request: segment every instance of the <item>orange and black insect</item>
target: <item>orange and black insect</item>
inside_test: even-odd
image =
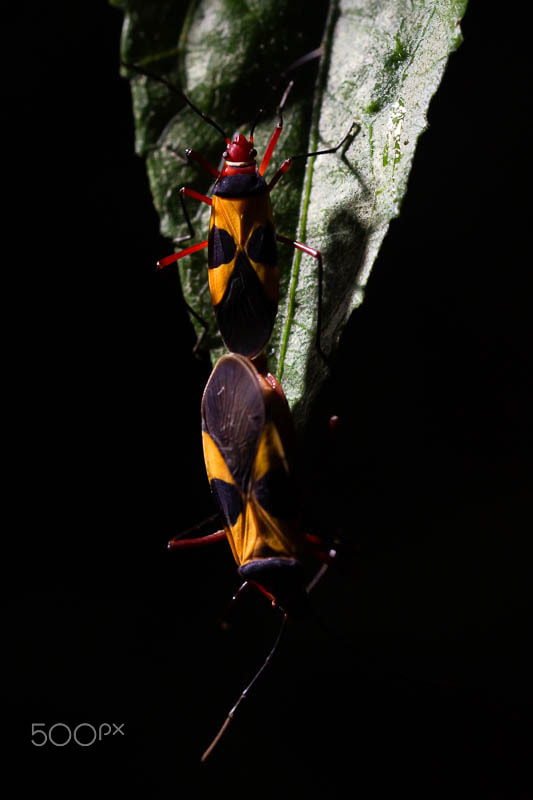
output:
[[[237,132],[231,142],[219,125],[202,112],[178,89],[166,79],[133,65],[124,64],[140,73],[159,81],[180,94],[192,109],[224,136],[227,146],[222,155],[225,162],[221,172],[190,148],[185,151],[188,158],[200,165],[216,179],[211,198],[187,187],[181,187],[179,196],[190,233],[185,239],[194,237],[194,230],[183,199],[185,195],[212,206],[208,239],[159,260],[158,267],[162,268],[194,252],[208,247],[209,286],[217,324],[224,342],[230,351],[252,358],[264,349],[272,332],[279,302],[279,272],[277,264],[277,242],[288,244],[317,259],[319,274],[319,301],[317,327],[317,344],[320,350],[322,275],[322,260],[320,251],[275,233],[270,194],[271,190],[295,160],[338,151],[350,136],[354,126],[336,147],[314,152],[299,154],[286,159],[268,183],[263,178],[283,127],[282,110],[292,85],[288,85],[277,109],[279,118],[261,162],[257,165],[254,144],[254,129],[262,110],[257,114],[248,138]],[[190,309],[206,328],[206,322]]]
[[[227,537],[241,577],[264,592],[280,607],[292,615],[304,613],[307,606],[306,577],[301,558],[311,555],[329,564],[330,558],[317,538],[303,533],[300,522],[297,490],[294,481],[294,432],[291,414],[281,386],[271,373],[258,371],[250,360],[236,354],[227,354],[217,362],[204,391],[201,410],[204,457],[210,486],[224,520],[224,530],[198,539],[185,539],[178,537],[169,543],[171,549],[209,543]]]
[[[289,615],[302,615],[308,611],[308,594],[334,557],[334,551],[327,552],[318,537],[304,533],[301,527],[293,469],[294,433],[291,414],[281,386],[269,372],[257,370],[248,358],[228,353],[217,362],[204,391],[201,410],[204,457],[210,485],[224,520],[224,529],[208,536],[192,539],[177,537],[168,544],[170,549],[204,545],[227,537],[243,582],[235,597],[247,586],[256,586],[282,614],[282,622],[274,644],[266,659],[233,706],[219,732],[205,752],[202,761],[208,757],[230,723],[238,706],[270,662],[280,640]],[[323,563],[311,580],[307,577],[303,561],[309,556]]]

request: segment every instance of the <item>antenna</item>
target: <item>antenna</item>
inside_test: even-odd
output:
[[[225,732],[232,720],[237,709],[240,704],[247,696],[249,691],[259,678],[270,662],[273,657],[284,632],[288,618],[287,613],[283,612],[283,617],[280,628],[273,646],[263,663],[252,679],[243,691],[234,705],[229,712],[223,724],[209,746],[201,757],[201,761],[205,762]]]
[[[182,97],[195,113],[201,117],[206,122],[216,129],[224,138],[228,145],[230,140],[220,126],[203,112],[196,107],[183,91],[176,86],[170,81],[164,77],[136,65],[121,60],[121,65],[140,74],[153,80],[160,82],[172,91]]]

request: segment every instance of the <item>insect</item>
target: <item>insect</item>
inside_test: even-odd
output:
[[[241,578],[257,586],[279,606],[293,615],[304,613],[307,606],[304,571],[300,557],[311,554],[329,564],[330,558],[316,536],[302,533],[294,476],[294,432],[291,413],[281,386],[267,370],[259,371],[250,360],[236,354],[227,354],[218,361],[208,381],[203,395],[201,410],[204,458],[210,486],[224,521],[224,530],[198,539],[174,538],[169,544],[170,549],[207,544],[227,537]]]
[[[224,529],[213,534],[195,539],[174,538],[169,544],[170,549],[197,546],[227,538],[238,566],[238,573],[244,581],[236,596],[250,585],[262,592],[282,614],[282,623],[273,647],[262,665],[230,711],[222,727],[204,754],[202,760],[208,757],[230,723],[238,706],[270,662],[280,640],[289,615],[298,616],[308,612],[308,594],[333,560],[335,551],[327,552],[319,538],[302,532],[293,475],[294,433],[291,414],[281,386],[266,369],[258,370],[251,361],[237,354],[227,354],[217,362],[204,391],[201,410],[204,457],[210,485],[224,520]],[[322,562],[314,577],[308,582],[302,560],[309,555]]]
[[[164,78],[134,65],[123,65],[161,82],[180,95],[193,110],[224,137],[227,146],[222,155],[225,163],[220,171],[192,149],[185,150],[187,157],[205,169],[215,180],[211,198],[185,186],[180,189],[179,196],[190,234],[179,241],[194,237],[194,231],[184,200],[186,195],[212,207],[208,238],[160,260],[157,267],[163,268],[192,253],[207,247],[209,285],[216,321],[223,340],[229,351],[251,358],[261,352],[269,341],[277,312],[279,297],[279,270],[277,264],[277,242],[287,244],[315,258],[318,265],[318,293],[317,346],[320,351],[321,307],[323,271],[320,251],[275,232],[270,192],[295,160],[338,152],[351,136],[355,122],[339,144],[329,149],[295,155],[285,159],[268,184],[263,177],[270,161],[283,127],[282,111],[293,83],[289,83],[277,108],[279,119],[258,167],[256,158],[257,152],[254,146],[254,130],[262,109],[258,113],[252,125],[248,139],[242,133],[235,133],[231,141],[219,125],[198,109],[184,93]],[[190,309],[206,330],[207,324],[194,310]]]

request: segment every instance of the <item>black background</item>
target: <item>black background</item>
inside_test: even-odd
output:
[[[5,266],[8,386],[9,498],[3,580],[7,740],[16,755],[17,779],[29,778],[36,795],[117,797],[137,791],[146,797],[314,795],[340,796],[344,786],[364,798],[394,791],[510,798],[529,796],[530,622],[526,602],[530,564],[530,419],[531,311],[527,164],[529,160],[527,50],[500,15],[473,1],[463,23],[465,41],[450,63],[429,114],[430,129],[421,137],[401,218],[393,223],[371,277],[365,302],[350,324],[316,423],[321,431],[330,413],[340,414],[344,425],[332,445],[323,434],[305,444],[332,499],[321,515],[346,542],[358,573],[329,571],[312,598],[317,617],[292,623],[275,661],[204,768],[197,760],[274,637],[278,621],[260,599],[249,595],[230,616],[226,605],[238,582],[228,547],[171,557],[164,548],[169,537],[212,512],[199,439],[199,403],[209,368],[190,354],[194,339],[172,270],[156,276],[152,265],[170,246],[160,238],[143,165],[135,156],[128,84],[117,76],[121,13],[99,2],[66,10],[23,10],[6,25],[3,120],[9,250]],[[124,734],[87,747],[32,747],[30,723],[124,723]]]

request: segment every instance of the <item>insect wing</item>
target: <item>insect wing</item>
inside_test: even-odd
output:
[[[236,560],[240,567],[264,559],[294,559],[297,547],[294,500],[289,468],[282,436],[274,418],[270,414],[271,400],[278,401],[271,389],[265,386],[257,372],[248,360],[231,353],[218,362],[207,385],[202,402],[202,422],[205,460],[210,484],[225,518],[227,534]]]
[[[213,195],[208,254],[210,291],[219,329],[229,351],[252,358],[265,347],[270,337],[277,311],[279,292],[279,271],[277,265],[277,252],[270,200],[268,192],[249,197],[237,198],[223,198]]]

